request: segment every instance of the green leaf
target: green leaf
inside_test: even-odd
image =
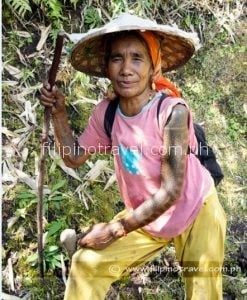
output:
[[[61,268],[62,266],[61,267],[61,262],[57,260],[54,260],[53,262],[55,266]]]
[[[24,18],[26,13],[29,11],[30,12],[32,11],[30,6],[29,4],[29,0],[8,0],[10,1],[6,1],[13,9],[21,18]]]
[[[60,210],[61,206],[61,203],[59,202],[55,202],[54,205],[56,210]]]
[[[64,186],[66,182],[66,180],[60,180],[59,182],[52,187],[51,191],[52,193],[57,190]]]
[[[17,198],[20,199],[37,198],[35,197],[37,196],[29,192],[23,192],[25,193],[21,193],[17,195]]]
[[[47,201],[43,202],[43,210],[45,214],[48,210],[49,206]]]
[[[53,271],[56,267],[54,261],[50,261],[49,263],[51,271],[52,269]]]
[[[60,201],[66,198],[62,195],[58,195],[58,196],[51,197],[50,200],[53,201]]]
[[[23,208],[17,209],[15,213],[16,216],[19,217],[25,218],[27,213],[27,208],[25,207]]]
[[[28,257],[26,261],[29,263],[36,263],[38,260],[38,255],[39,254],[36,253],[32,254],[32,255]]]
[[[187,15],[185,19],[185,23],[187,26],[188,27],[192,26],[191,25],[191,20],[190,15]]]
[[[56,169],[57,165],[55,161],[53,161],[49,170],[49,174],[54,174]]]
[[[58,254],[53,256],[54,260],[60,261],[61,260],[61,256],[62,255]]]
[[[97,26],[101,23],[100,10],[95,8],[96,7],[90,7],[86,9],[84,19],[85,24],[89,25],[90,28],[93,28]]]
[[[63,224],[63,223],[59,221],[54,221],[56,222],[52,222],[49,229],[47,237],[50,237],[51,236],[62,228]]]
[[[45,250],[45,253],[48,254],[49,253],[50,254],[59,250],[59,247],[55,245],[50,245],[52,246],[48,246]]]

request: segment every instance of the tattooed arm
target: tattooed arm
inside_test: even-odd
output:
[[[56,147],[57,147],[59,152],[65,163],[68,167],[75,168],[79,167],[82,164],[89,158],[90,154],[85,152],[84,149],[79,146],[77,142],[74,138],[68,123],[68,118],[65,106],[65,98],[63,94],[62,95],[55,85],[50,92],[50,86],[48,82],[44,82],[44,84],[40,91],[41,93],[40,100],[41,104],[47,107],[51,107],[52,113],[52,118],[55,134]]]
[[[182,105],[176,105],[173,110],[171,116],[164,129],[163,136],[163,145],[165,150],[162,157],[161,170],[161,186],[158,192],[144,202],[132,212],[130,213],[120,220],[124,228],[126,233],[133,231],[150,223],[159,217],[163,213],[172,206],[181,193],[184,179],[188,141],[188,111],[186,107]]]

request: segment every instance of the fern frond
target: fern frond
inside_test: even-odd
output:
[[[29,11],[30,12],[32,11],[29,2],[29,0],[7,0],[6,3],[7,4],[22,18],[24,18],[26,13]]]
[[[48,14],[51,18],[56,19],[61,19],[62,17],[62,5],[59,0],[50,0],[45,3],[48,8]]]

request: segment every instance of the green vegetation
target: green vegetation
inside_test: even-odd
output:
[[[49,134],[51,145],[46,165],[44,208],[44,231],[46,239],[44,253],[46,277],[44,286],[39,283],[37,265],[37,241],[36,218],[37,193],[35,189],[37,176],[37,163],[40,150],[40,140],[42,128],[43,110],[39,105],[37,97],[42,81],[47,75],[53,55],[54,43],[57,32],[61,29],[71,32],[82,32],[106,23],[110,18],[124,11],[134,12],[138,15],[156,19],[160,23],[175,23],[181,28],[189,31],[194,28],[199,34],[203,46],[187,65],[167,75],[180,89],[192,109],[195,119],[204,125],[209,143],[215,150],[225,173],[225,178],[218,188],[220,200],[228,216],[228,222],[224,276],[224,292],[232,299],[244,299],[246,295],[246,236],[246,174],[247,142],[246,144],[247,105],[245,101],[246,65],[246,46],[243,4],[239,1],[214,1],[204,0],[162,1],[158,0],[132,1],[118,0],[106,1],[14,0],[4,0],[3,5],[3,78],[2,86],[3,100],[2,112],[3,118],[3,200],[2,211],[3,247],[2,251],[3,283],[4,292],[19,296],[29,294],[31,299],[62,299],[64,290],[63,275],[64,266],[68,267],[68,258],[59,243],[59,235],[63,229],[70,227],[80,231],[84,227],[100,221],[109,221],[122,207],[117,187],[115,183],[104,189],[114,173],[112,159],[108,156],[94,155],[88,163],[76,170],[64,169],[60,158],[52,151],[54,147],[54,137],[52,129]],[[67,59],[67,53],[71,47],[70,43],[66,44],[56,82],[67,95],[66,103],[73,132],[77,137],[85,126],[92,110],[103,94],[107,85],[107,81],[89,77],[73,70]],[[179,272],[164,272],[160,274],[150,269],[148,272],[135,272],[113,285],[106,299],[182,299],[184,295],[182,278]],[[151,265],[172,267],[176,262],[172,244]],[[101,165],[99,175],[91,171],[99,162]],[[11,265],[14,270],[11,277]]]

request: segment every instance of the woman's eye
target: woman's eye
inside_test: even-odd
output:
[[[140,61],[143,60],[139,57],[134,57],[133,60],[136,61]]]
[[[113,62],[116,62],[121,61],[121,57],[114,57],[110,60]]]

